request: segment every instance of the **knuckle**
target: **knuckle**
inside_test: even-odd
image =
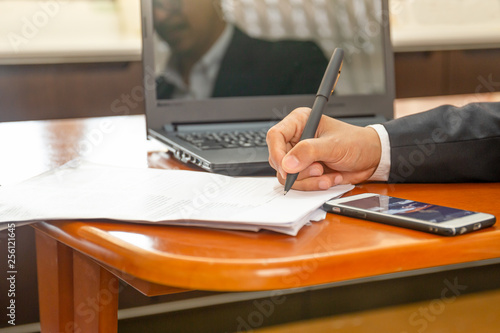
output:
[[[309,114],[311,112],[311,108],[307,107],[300,107],[296,109],[296,111],[301,113],[302,114]]]
[[[312,144],[310,140],[305,140],[300,142],[300,149],[307,155],[304,157],[316,156],[317,151],[316,146]]]
[[[295,109],[290,113],[294,116],[297,117],[308,117],[311,110],[310,108],[306,107],[300,107]]]
[[[278,125],[276,125],[272,127],[267,131],[266,136],[266,140],[269,140],[271,136],[272,136],[277,132],[277,128],[275,127]]]

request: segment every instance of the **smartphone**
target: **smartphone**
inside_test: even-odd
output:
[[[490,214],[476,212],[441,206],[405,199],[370,193],[367,193],[331,200],[324,204],[324,209],[329,212],[407,228],[441,235],[450,236],[460,235],[488,227],[494,225],[496,221],[496,217]]]

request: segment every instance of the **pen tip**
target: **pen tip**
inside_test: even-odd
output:
[[[285,190],[284,193],[285,196],[288,192],[288,190]]]

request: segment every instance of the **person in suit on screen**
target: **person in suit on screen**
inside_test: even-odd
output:
[[[315,42],[290,40],[271,41],[253,38],[234,25],[226,22],[223,17],[219,1],[209,0],[154,0],[154,25],[156,33],[170,47],[171,55],[163,70],[157,77],[157,99],[184,98],[199,99],[213,97],[279,95],[287,94],[315,94],[329,61]]]

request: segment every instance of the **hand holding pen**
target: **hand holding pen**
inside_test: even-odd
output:
[[[300,141],[313,138],[317,130],[320,119],[331,95],[332,95],[340,76],[344,53],[342,49],[336,48],[333,53],[317,93],[316,98],[307,122],[303,131]],[[288,174],[286,179],[284,191],[285,196],[297,179],[298,173]]]
[[[354,126],[326,116],[322,116],[322,112],[338,77],[340,67],[335,66],[333,71],[331,64],[335,57],[335,52],[329,66],[335,82],[329,83],[327,88],[325,83],[326,73],[316,99],[323,102],[315,102],[316,116],[311,115],[315,112],[308,108],[299,108],[295,110],[268,131],[267,138],[270,165],[277,171],[277,176],[280,183],[284,184],[288,174],[299,174],[295,176],[290,176],[293,188],[300,190],[325,190],[336,184],[358,183],[367,179],[372,175],[379,163],[381,150],[380,141],[375,130],[371,128]],[[309,133],[305,133],[306,126],[309,126]],[[307,135],[314,139],[306,139]]]

